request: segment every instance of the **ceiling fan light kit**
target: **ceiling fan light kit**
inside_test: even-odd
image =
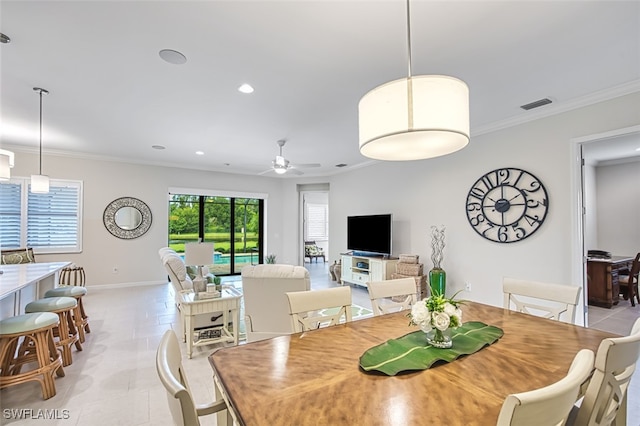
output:
[[[46,89],[38,88],[37,87],[32,89],[39,93],[40,101],[40,131],[39,154],[39,175],[31,175],[31,193],[49,193],[49,177],[42,174],[42,100],[43,94],[47,94],[49,93]]]
[[[440,75],[411,76],[411,41],[409,0],[407,1],[408,77],[390,82],[377,87],[363,96],[359,104],[359,146],[361,154],[367,157],[379,160],[401,161],[426,159],[446,155],[464,148],[469,142],[470,137],[469,120],[469,89],[465,82],[453,77]]]
[[[277,141],[279,148],[279,153],[272,162],[271,168],[258,174],[261,175],[272,172],[272,171],[280,175],[290,172],[293,174],[300,175],[305,174],[297,168],[303,168],[320,167],[321,165],[317,163],[305,164],[291,164],[283,155],[283,148],[287,141],[285,139],[281,139]]]

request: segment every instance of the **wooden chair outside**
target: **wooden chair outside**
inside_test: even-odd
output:
[[[374,315],[380,315],[410,309],[417,302],[416,287],[414,278],[400,278],[391,280],[379,281],[372,281],[367,284],[370,298]]]
[[[523,426],[558,425],[564,425],[578,397],[581,385],[589,378],[593,369],[595,356],[592,350],[584,349],[577,353],[567,375],[559,381],[545,387],[531,391],[508,395],[503,404],[497,422],[497,426],[510,426],[514,425]]]
[[[325,324],[331,326],[339,324],[343,317],[345,322],[352,321],[351,302],[351,287],[345,286],[312,291],[292,292],[286,292],[289,304],[289,312],[291,316],[292,326],[292,332],[296,333],[316,329]],[[337,309],[336,313],[319,312],[319,311],[332,309],[331,308]]]
[[[630,300],[632,306],[635,306],[635,299],[637,299],[640,305],[640,296],[638,293],[638,286],[640,275],[640,251],[635,257],[628,275],[619,275],[618,280],[620,290],[620,294],[622,294],[625,300]]]
[[[168,404],[175,424],[194,426],[200,425],[199,417],[219,412],[228,409],[224,400],[216,401],[202,405],[196,405],[193,399],[181,361],[182,357],[177,337],[172,330],[167,330],[161,340],[156,355],[156,367],[158,375],[167,393]],[[231,418],[227,410],[227,423],[231,425]]]
[[[565,322],[574,323],[576,307],[579,301],[580,287],[523,280],[504,277],[503,282],[504,303],[503,307],[510,310],[512,302],[517,311],[545,317],[551,319],[560,321],[562,313],[565,313]],[[539,301],[552,302],[545,304],[540,304]]]
[[[627,414],[627,392],[631,378],[636,368],[636,364],[640,355],[640,318],[635,321],[629,336],[625,337],[604,339],[598,349],[595,361],[595,370],[587,388],[584,398],[577,412],[577,416],[572,424],[576,426],[588,426],[621,425],[626,424]]]

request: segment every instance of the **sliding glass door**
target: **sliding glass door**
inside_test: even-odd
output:
[[[215,274],[220,275],[239,274],[245,265],[262,263],[263,255],[263,238],[262,219],[264,212],[264,201],[260,199],[209,196],[181,194],[171,194],[169,202],[169,246],[179,253],[183,253],[185,244],[189,242],[205,241],[214,243],[215,254],[209,269]]]

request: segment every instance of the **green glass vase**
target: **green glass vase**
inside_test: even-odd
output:
[[[434,268],[429,271],[429,277],[430,295],[445,295],[446,287],[446,273],[443,269],[439,268]]]

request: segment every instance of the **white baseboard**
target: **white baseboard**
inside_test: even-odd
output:
[[[122,283],[106,284],[87,286],[89,288],[93,291],[102,289],[106,290],[120,288],[142,287],[149,286],[165,284],[169,284],[169,282],[160,280],[160,281],[133,282]]]

